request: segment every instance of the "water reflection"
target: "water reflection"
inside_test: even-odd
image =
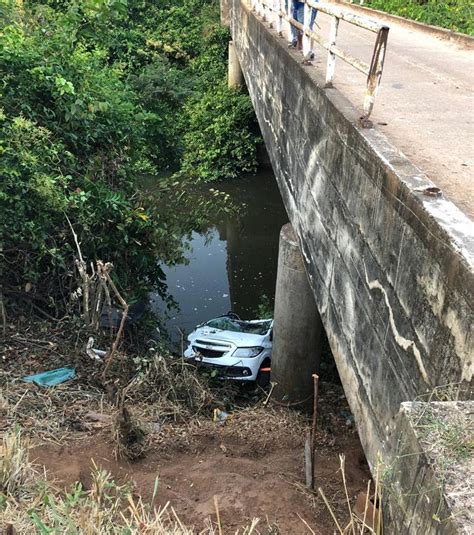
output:
[[[191,239],[191,249],[187,256],[189,264],[163,268],[167,278],[168,289],[177,303],[178,309],[171,311],[165,323],[173,340],[177,341],[179,337],[176,326],[188,333],[198,324],[231,310],[246,318],[253,318],[264,294],[273,301],[275,286],[278,252],[278,242],[280,229],[288,220],[274,177],[270,174],[260,174],[209,186],[225,191],[239,208],[237,216],[223,216],[217,213],[211,215],[212,228],[204,234],[193,232]],[[153,307],[163,315],[166,306],[155,294],[152,298]]]

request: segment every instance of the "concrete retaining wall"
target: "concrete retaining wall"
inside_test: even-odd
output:
[[[324,89],[323,79],[313,68],[301,65],[301,55],[287,49],[286,42],[251,12],[249,6],[239,0],[229,0],[231,12],[231,32],[284,202],[299,241],[314,294],[369,463],[373,464],[380,449],[387,459],[393,454],[395,419],[401,403],[431,391],[435,385],[460,381],[472,385],[474,345],[473,277],[474,243],[472,224],[453,204],[442,198],[431,198],[419,191],[432,184],[376,130],[363,130],[358,125],[358,113],[336,89]]]
[[[470,452],[472,448],[472,434],[474,427],[474,402],[404,402],[397,419],[397,431],[396,454],[390,466],[384,470],[384,507],[385,525],[389,526],[389,533],[412,533],[430,535],[470,534],[474,532],[474,511],[472,507],[472,490],[474,482],[474,468]]]

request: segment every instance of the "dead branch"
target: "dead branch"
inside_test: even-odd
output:
[[[3,337],[7,336],[6,335],[6,329],[7,321],[6,314],[3,297],[3,292],[4,291],[0,290],[0,313],[2,320],[2,329]]]
[[[121,339],[125,325],[128,315],[129,306],[127,302],[122,297],[110,276],[109,272],[112,268],[112,263],[106,263],[104,267],[106,267],[109,269],[103,269],[102,272],[107,280],[108,284],[112,289],[118,301],[119,301],[123,308],[122,316],[119,328],[110,352],[106,360],[106,364],[104,368],[102,376],[103,380],[105,380],[108,370],[113,360]],[[98,264],[99,267],[99,261]]]
[[[87,326],[97,329],[99,325],[100,314],[104,298],[108,306],[110,333],[112,337],[112,302],[110,288],[123,309],[119,328],[109,353],[105,360],[105,364],[102,376],[104,381],[108,371],[113,361],[123,335],[126,322],[128,317],[129,305],[123,298],[117,288],[110,275],[113,268],[113,264],[109,262],[103,262],[97,259],[95,267],[91,262],[91,275],[89,275],[86,262],[84,260],[78,238],[69,219],[66,214],[67,220],[72,232],[78,253],[78,259],[76,259],[76,265],[82,281],[83,316]]]
[[[66,213],[65,216],[71,229],[78,253],[79,258],[75,261],[78,271],[83,283],[82,291],[84,320],[89,327],[90,324],[89,301],[89,294],[90,278],[87,272],[87,265],[83,257],[78,238],[70,221]]]
[[[99,280],[104,292],[105,296],[105,300],[107,304],[107,310],[109,322],[110,336],[111,338],[113,333],[112,312],[112,304],[110,292],[107,283],[107,279],[105,275],[105,271],[106,269],[110,271],[112,268],[112,264],[108,263],[104,264],[99,261],[98,266]]]

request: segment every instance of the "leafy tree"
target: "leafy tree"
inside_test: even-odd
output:
[[[187,193],[190,180],[211,180],[233,176],[255,168],[256,124],[248,96],[225,88],[228,31],[219,26],[218,4],[211,0],[0,0],[0,107],[0,211],[0,257],[3,287],[7,294],[16,295],[31,287],[28,295],[45,303],[64,303],[72,290],[74,246],[68,218],[79,237],[86,260],[104,259],[115,263],[114,278],[128,298],[148,291],[152,287],[165,288],[160,264],[183,261],[182,235],[206,223],[207,204],[217,199],[192,200]],[[155,174],[155,201],[140,191],[141,175]],[[156,171],[180,170],[179,175],[166,179]]]
[[[184,137],[185,148],[182,167],[183,171],[188,175],[207,181],[223,178],[235,178],[243,171],[255,171],[256,153],[257,146],[260,139],[256,132],[249,129],[249,124],[254,116],[252,105],[247,96],[240,92],[223,86],[219,86],[208,91],[195,99],[188,102],[186,115],[189,116],[189,128]]]

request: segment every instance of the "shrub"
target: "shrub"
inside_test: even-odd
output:
[[[248,96],[240,92],[221,85],[217,88],[213,88],[187,104],[187,113],[189,117],[189,126],[184,138],[184,154],[182,168],[185,173],[200,180],[208,181],[225,178],[236,178],[240,173],[256,171],[256,151],[260,138],[256,131],[256,124],[253,131],[248,125],[255,121],[253,108]]]
[[[226,89],[223,85],[228,32],[219,25],[219,5],[211,0],[147,0],[139,2],[123,0],[31,0],[27,2],[0,0],[0,75],[3,83],[0,98],[0,211],[0,265],[4,294],[25,297],[24,287],[35,290],[27,295],[47,304],[66,301],[73,287],[73,256],[77,254],[66,214],[80,239],[82,251],[87,261],[102,260],[115,263],[114,277],[126,299],[144,293],[153,287],[163,289],[164,274],[159,264],[182,261],[182,235],[204,222],[207,203],[216,199],[202,199],[190,206],[185,197],[185,173],[172,181],[156,175],[158,201],[140,193],[140,174],[181,168],[196,180],[232,177],[255,168],[255,121],[249,97]]]
[[[365,5],[404,17],[429,24],[446,28],[451,30],[465,33],[470,35],[474,35],[473,3],[469,0],[448,0],[444,1],[436,0],[366,0]]]

